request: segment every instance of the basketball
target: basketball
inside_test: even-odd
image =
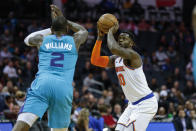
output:
[[[109,29],[114,25],[118,23],[118,20],[117,19],[114,15],[107,13],[105,14],[103,14],[99,19],[97,23],[98,25],[99,30],[105,33],[108,33]]]

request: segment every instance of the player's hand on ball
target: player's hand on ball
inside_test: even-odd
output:
[[[100,39],[104,39],[103,38],[105,34],[106,33],[102,32],[99,28],[99,25],[97,23],[97,32],[98,30],[97,34],[98,32],[98,36]]]
[[[53,18],[57,17],[58,16],[63,16],[63,14],[61,10],[55,5],[50,5],[51,9],[51,14]]]
[[[117,22],[114,26],[109,29],[109,31],[110,31],[114,34],[118,31],[119,27],[119,23]]]

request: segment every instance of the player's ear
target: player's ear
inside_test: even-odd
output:
[[[135,45],[134,41],[130,39],[130,46],[134,46]]]

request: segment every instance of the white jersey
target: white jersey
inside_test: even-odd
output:
[[[152,92],[147,83],[145,75],[143,71],[143,66],[140,67],[136,69],[132,69],[124,64],[123,59],[121,57],[117,57],[115,61],[115,69],[121,86],[124,93],[126,97],[130,102],[134,102],[144,97]]]

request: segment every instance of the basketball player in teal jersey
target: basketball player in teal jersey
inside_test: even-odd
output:
[[[72,22],[65,19],[61,12],[56,6],[52,5],[51,8],[52,20],[52,24],[51,29],[47,29],[42,31],[35,32],[31,34],[25,39],[25,43],[30,46],[37,46],[39,49],[39,60],[38,71],[36,75],[36,79],[32,82],[31,87],[28,91],[24,105],[22,108],[15,125],[13,131],[28,131],[32,125],[38,118],[42,118],[43,114],[48,110],[48,123],[50,128],[51,126],[51,131],[66,131],[69,125],[72,105],[73,89],[72,84],[75,68],[76,63],[78,55],[79,46],[86,41],[88,33],[85,28],[77,24]],[[73,37],[67,35],[67,29],[71,29],[75,33]],[[51,33],[53,35],[47,35]]]

